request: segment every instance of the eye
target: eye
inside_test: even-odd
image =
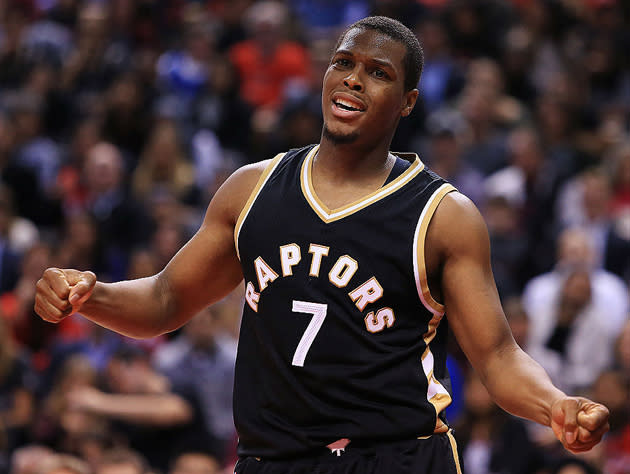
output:
[[[332,65],[343,68],[348,67],[351,65],[351,61],[349,59],[345,58],[336,58]]]
[[[377,68],[375,69],[374,69],[372,73],[375,77],[384,79],[389,78],[389,75],[383,69]]]

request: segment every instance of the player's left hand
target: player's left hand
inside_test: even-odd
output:
[[[555,435],[567,450],[573,453],[581,453],[589,450],[599,442],[604,434],[609,430],[609,411],[605,406],[582,397],[564,397],[553,403],[551,410],[551,427]]]

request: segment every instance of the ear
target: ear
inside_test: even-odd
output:
[[[419,93],[418,89],[413,89],[407,92],[406,92],[404,96],[404,100],[402,105],[401,116],[405,117],[409,115],[413,109],[417,100]]]

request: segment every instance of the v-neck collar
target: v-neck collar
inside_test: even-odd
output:
[[[300,175],[300,179],[302,192],[306,200],[315,213],[326,223],[336,221],[348,216],[388,196],[401,188],[415,177],[418,173],[424,169],[424,165],[417,155],[414,161],[400,176],[366,196],[344,206],[334,209],[329,209],[316,195],[312,181],[312,168],[314,158],[320,146],[316,145],[307,155],[302,164]]]

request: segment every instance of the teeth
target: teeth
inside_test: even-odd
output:
[[[337,99],[335,102],[336,105],[346,110],[355,111],[359,111],[363,109],[361,109],[356,107],[354,104],[343,99]]]

